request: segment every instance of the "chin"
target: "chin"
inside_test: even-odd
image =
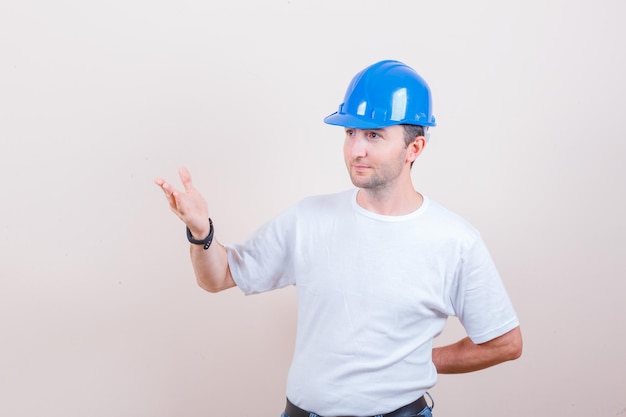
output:
[[[363,189],[365,189],[376,188],[372,186],[371,182],[365,179],[357,180],[352,179],[352,181],[353,185],[357,187]]]

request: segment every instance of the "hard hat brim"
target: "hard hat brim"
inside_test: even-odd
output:
[[[365,120],[351,115],[336,112],[324,118],[324,122],[331,125],[341,126],[350,128],[363,129],[376,129],[394,125],[401,124],[402,122],[389,121],[383,124],[369,120]]]
[[[427,123],[414,123],[404,120],[398,121],[390,120],[383,123],[357,117],[343,113],[336,112],[324,118],[324,122],[331,125],[343,126],[344,127],[360,129],[377,129],[395,125],[406,124],[412,124],[427,127],[432,127],[436,126],[434,117],[432,117],[432,121]]]

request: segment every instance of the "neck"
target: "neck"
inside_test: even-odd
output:
[[[370,189],[360,188],[357,194],[357,203],[366,210],[382,215],[397,216],[409,214],[418,209],[423,204],[423,196],[419,193],[410,184],[410,188],[405,188],[400,192],[387,189]]]

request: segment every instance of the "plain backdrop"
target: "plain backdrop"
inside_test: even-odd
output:
[[[2,0],[0,12],[0,416],[84,417],[279,416],[284,403],[285,380],[294,344],[296,295],[294,287],[246,298],[236,289],[209,295],[194,284],[183,227],[152,180],[161,176],[179,186],[177,168],[186,166],[209,203],[218,239],[225,244],[243,240],[264,222],[304,196],[339,191],[351,186],[342,160],[342,128],[324,125],[321,119],[336,109],[353,74],[379,59],[398,59],[416,68],[431,86],[438,125],[412,173],[418,190],[459,213],[482,231],[521,319],[526,350],[520,360],[472,374],[442,377],[434,390],[435,416],[626,416],[626,304],[625,138],[623,121],[626,108],[626,3],[619,0],[487,1],[240,0],[235,2],[140,0]],[[436,344],[453,342],[465,334],[453,317]]]

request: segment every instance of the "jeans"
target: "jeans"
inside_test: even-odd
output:
[[[413,413],[400,416],[400,415],[397,417],[432,417],[432,407],[426,406],[420,413],[416,414]],[[290,417],[290,416],[283,412],[282,414],[281,412],[281,417]],[[316,414],[311,412],[310,417],[320,417]],[[373,416],[376,417],[384,417],[384,415],[380,415],[378,416]]]
[[[423,410],[416,414],[416,413],[408,411],[405,413],[392,414],[396,417],[432,417],[432,410],[434,406],[434,402],[432,402],[432,397],[427,392],[426,394],[431,400],[431,406],[426,406]],[[314,413],[310,413],[309,417],[321,417]],[[284,412],[281,415],[281,417],[291,417]],[[377,415],[376,417],[384,417],[384,415]]]

